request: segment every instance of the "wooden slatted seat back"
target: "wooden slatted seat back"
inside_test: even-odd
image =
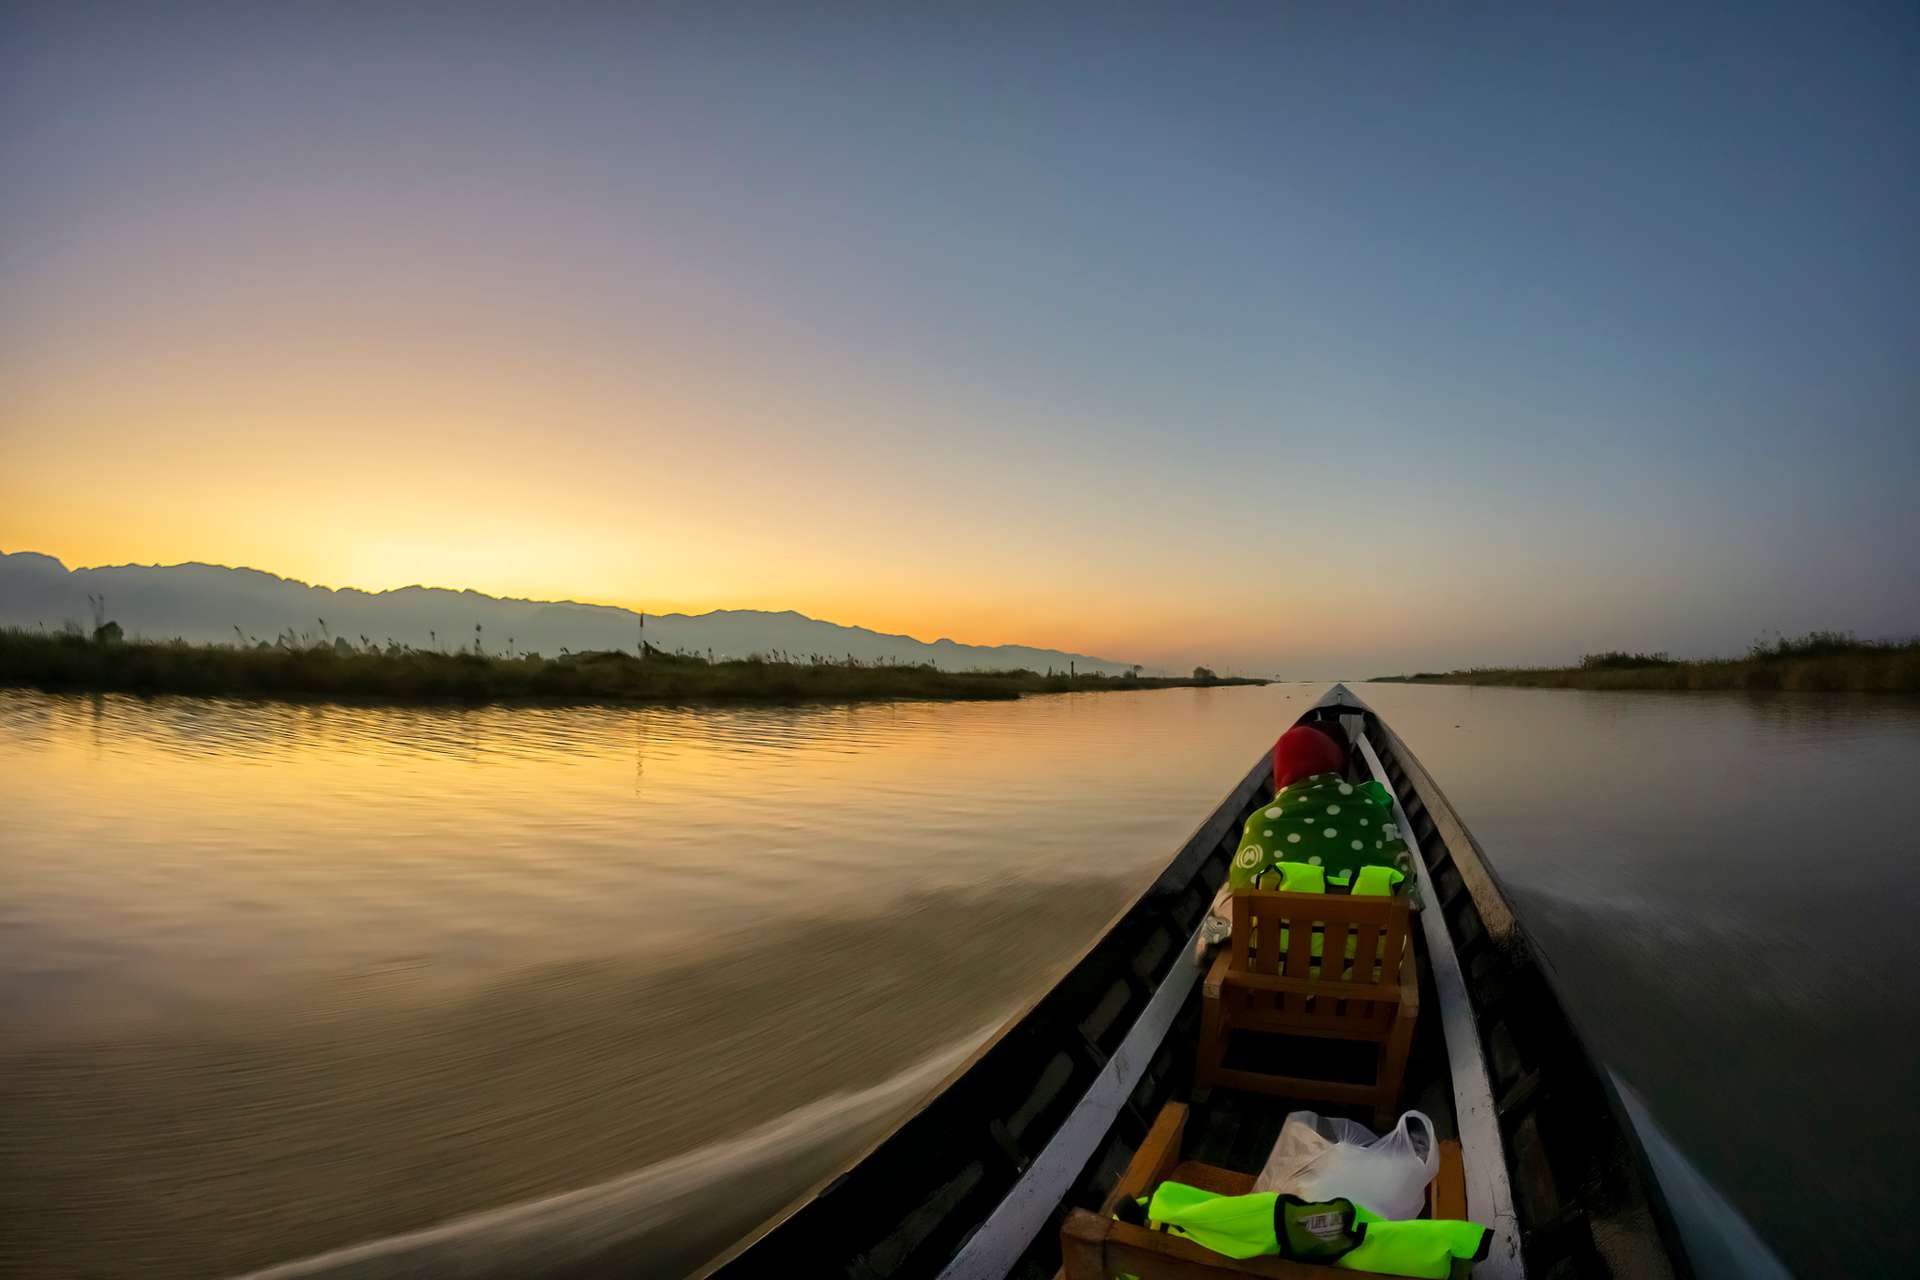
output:
[[[1228,946],[1215,956],[1203,984],[1203,1025],[1196,1047],[1195,1088],[1221,1086],[1301,1100],[1318,1099],[1372,1107],[1376,1129],[1389,1126],[1397,1108],[1420,999],[1417,966],[1409,932],[1410,905],[1406,896],[1380,897],[1256,891],[1233,896],[1233,924]],[[1379,1045],[1370,1082],[1308,1074],[1313,1064],[1278,1040],[1229,1066],[1227,1040],[1239,1031],[1361,1042]]]
[[[1409,904],[1405,894],[1387,897],[1257,891],[1235,895],[1230,950],[1232,971],[1324,984],[1330,995],[1341,996],[1338,986],[1396,987],[1407,952]]]

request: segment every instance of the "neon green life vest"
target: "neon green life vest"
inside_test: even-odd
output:
[[[1360,1244],[1334,1261],[1335,1267],[1383,1274],[1441,1280],[1453,1275],[1455,1259],[1469,1263],[1485,1259],[1491,1242],[1491,1232],[1476,1223],[1453,1220],[1386,1220],[1356,1205]]]
[[[1329,1263],[1345,1269],[1438,1280],[1452,1275],[1455,1259],[1468,1263],[1485,1258],[1491,1234],[1477,1223],[1448,1220],[1386,1220],[1345,1199],[1311,1203],[1287,1194],[1267,1192],[1228,1197],[1168,1180],[1160,1184],[1144,1207],[1149,1221],[1217,1253],[1237,1259],[1268,1255]]]
[[[1276,1255],[1305,1260],[1330,1261],[1353,1249],[1360,1240],[1355,1232],[1356,1208],[1350,1201],[1306,1202],[1294,1196],[1268,1192],[1228,1197],[1168,1180],[1155,1190],[1145,1209],[1149,1220],[1218,1254],[1237,1259]]]
[[[1352,895],[1357,896],[1391,896],[1407,876],[1397,868],[1375,865],[1360,867],[1352,887]]]
[[[1257,887],[1282,889],[1287,892],[1325,894],[1327,878],[1323,867],[1302,862],[1279,862],[1274,865],[1278,873],[1277,883],[1266,884],[1263,876],[1257,883]]]

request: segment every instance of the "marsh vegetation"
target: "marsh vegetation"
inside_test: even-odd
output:
[[[1584,655],[1577,665],[1566,667],[1485,667],[1377,678],[1389,682],[1434,683],[1612,690],[1774,690],[1821,692],[1920,692],[1920,638],[1901,640],[1862,640],[1847,632],[1823,630],[1797,637],[1775,636],[1756,640],[1743,657],[1680,661],[1663,652],[1608,651]]]
[[[691,702],[714,701],[838,701],[880,699],[1008,699],[1024,694],[1265,683],[1228,677],[1160,678],[1136,674],[1040,673],[1029,670],[949,671],[933,665],[862,661],[848,656],[775,652],[737,658],[653,649],[544,655],[520,650],[511,636],[491,651],[479,626],[470,641],[450,650],[436,633],[426,648],[368,638],[335,636],[321,623],[316,631],[261,640],[235,629],[235,644],[209,645],[121,638],[118,628],[103,622],[90,635],[75,625],[64,631],[0,629],[0,685],[34,688],[223,696],[274,696],[426,701]]]

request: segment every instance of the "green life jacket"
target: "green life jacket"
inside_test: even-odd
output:
[[[1353,896],[1391,896],[1407,876],[1396,868],[1369,864],[1359,869],[1351,890]]]
[[[1345,1199],[1311,1203],[1287,1194],[1270,1192],[1225,1196],[1167,1180],[1144,1203],[1149,1222],[1235,1260],[1267,1255],[1330,1263],[1341,1268],[1400,1276],[1445,1278],[1453,1274],[1455,1260],[1470,1264],[1486,1257],[1491,1233],[1477,1223],[1446,1220],[1386,1220]]]
[[[1300,862],[1281,861],[1255,873],[1249,887],[1258,890],[1282,890],[1287,892],[1325,894],[1329,886],[1350,891],[1353,896],[1391,896],[1408,877],[1397,868],[1378,865],[1363,866],[1357,871],[1328,872],[1322,866]]]
[[[1453,1275],[1456,1259],[1465,1264],[1460,1273],[1470,1272],[1471,1263],[1486,1258],[1492,1233],[1477,1223],[1453,1220],[1386,1220],[1356,1205],[1360,1244],[1334,1261],[1335,1266],[1358,1271],[1441,1280]]]
[[[1327,880],[1323,867],[1302,862],[1290,862],[1285,861],[1274,864],[1279,876],[1276,884],[1266,884],[1264,876],[1256,883],[1259,888],[1275,888],[1294,893],[1326,894]]]
[[[1278,884],[1258,884],[1258,888],[1279,888],[1296,893],[1325,894],[1328,883],[1343,887],[1351,879],[1353,896],[1390,896],[1406,878],[1402,872],[1392,867],[1372,866],[1361,868],[1356,878],[1350,872],[1339,876],[1327,875],[1322,867],[1297,862],[1279,862],[1262,877],[1278,879]],[[1316,931],[1310,939],[1310,957],[1319,961],[1324,955],[1324,935]],[[1355,935],[1347,933],[1344,946],[1344,959],[1354,960],[1357,956]],[[1291,943],[1291,929],[1283,925],[1279,934],[1278,945],[1284,955]]]
[[[1156,1189],[1145,1208],[1149,1220],[1212,1251],[1236,1259],[1275,1255],[1305,1260],[1332,1261],[1360,1243],[1355,1231],[1357,1208],[1349,1201],[1307,1202],[1290,1195],[1269,1192],[1227,1197],[1168,1180]]]

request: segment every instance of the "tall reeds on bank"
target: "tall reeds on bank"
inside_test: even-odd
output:
[[[1201,684],[1259,684],[1260,680],[1151,678],[1136,675],[1040,674],[1028,670],[946,671],[935,666],[827,655],[755,654],[736,660],[648,647],[641,653],[599,651],[548,657],[520,650],[511,639],[506,652],[486,652],[478,626],[472,646],[447,653],[435,633],[430,649],[333,635],[323,628],[319,634],[284,632],[271,643],[247,637],[237,629],[234,645],[199,645],[178,641],[125,640],[114,630],[110,638],[22,629],[0,629],[0,686],[220,696],[272,696],[415,701],[701,702],[706,701],[843,701],[888,698],[941,699],[1011,699],[1028,693],[1146,689]]]
[[[1577,666],[1528,668],[1479,667],[1443,673],[1427,672],[1383,679],[1396,682],[1619,690],[1720,690],[1920,693],[1920,639],[1864,641],[1844,631],[1815,631],[1799,637],[1775,636],[1756,640],[1742,658],[1675,660],[1665,653],[1631,653],[1615,651],[1585,655]]]

